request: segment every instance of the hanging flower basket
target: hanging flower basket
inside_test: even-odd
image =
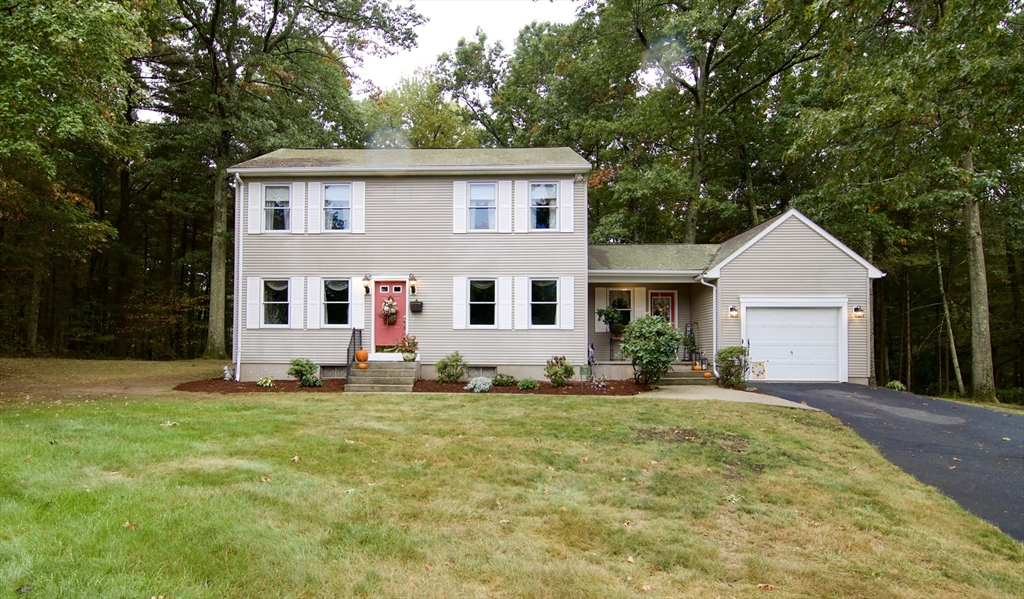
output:
[[[396,303],[392,296],[390,296],[382,302],[380,314],[386,326],[396,325],[397,320],[398,308]]]

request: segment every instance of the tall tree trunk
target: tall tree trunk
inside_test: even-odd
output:
[[[885,386],[890,380],[889,349],[889,334],[887,325],[888,317],[888,303],[887,292],[888,284],[886,279],[881,279],[877,285],[876,304],[875,314],[873,320],[877,325],[877,332],[875,336],[876,356],[876,383],[881,386]]]
[[[41,303],[41,286],[44,269],[40,259],[37,259],[33,265],[32,278],[31,284],[28,310],[26,315],[25,328],[26,347],[30,352],[34,352],[37,348],[39,319]]]
[[[1019,279],[1020,275],[1017,266],[1017,260],[1008,242],[1006,246],[1007,276],[1010,286],[1013,321],[1019,323],[1024,315],[1022,307],[1022,297]],[[1016,357],[1013,361],[1013,373],[1014,387],[1024,387],[1024,334],[1018,330],[1016,337]]]
[[[750,226],[753,227],[759,224],[759,220],[758,209],[755,196],[752,178],[752,160],[747,154],[746,145],[741,145],[740,148],[741,159],[743,163],[745,178],[745,192],[747,203],[747,208],[750,220]]]
[[[912,368],[913,364],[912,355],[912,347],[910,314],[910,289],[909,272],[905,274],[904,287],[904,321],[905,325],[904,336],[904,341],[905,347],[900,350],[905,352],[906,368],[906,380],[905,384],[908,392],[912,390]]]
[[[130,187],[131,182],[129,165],[125,162],[119,170],[119,204],[118,213],[115,223],[121,247],[117,261],[117,279],[115,287],[116,301],[115,309],[117,310],[114,320],[114,354],[119,357],[126,357],[128,352],[128,335],[126,331],[127,305],[130,294],[130,253],[132,219]]]
[[[933,239],[935,246],[935,254],[940,292],[942,302],[943,316],[946,330],[948,334],[949,351],[955,376],[957,387],[959,397],[965,397],[966,394],[962,378],[951,321],[948,299],[945,289],[945,284],[943,278],[941,258],[937,241]]]
[[[982,230],[980,200],[971,194],[964,203],[965,222],[968,241],[968,264],[971,299],[972,349],[972,398],[981,401],[996,401],[992,352],[986,266]],[[969,173],[973,172],[973,152],[969,150],[964,153],[963,168]]]
[[[227,240],[227,175],[225,167],[218,162],[215,180],[212,241],[211,248],[211,265],[209,289],[209,306],[207,339],[204,357],[222,359],[227,357],[225,337],[225,312]]]

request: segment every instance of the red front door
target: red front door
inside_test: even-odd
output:
[[[398,343],[400,337],[405,332],[406,308],[406,281],[374,281],[374,292],[374,345],[379,346],[392,346]],[[382,312],[386,302],[391,305],[392,301],[396,312],[393,316],[385,318]]]

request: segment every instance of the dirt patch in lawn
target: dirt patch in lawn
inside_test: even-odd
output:
[[[606,388],[602,389],[582,386],[579,382],[562,387],[553,387],[549,382],[540,381],[538,389],[528,390],[520,390],[515,385],[502,387],[492,386],[490,392],[496,393],[557,395],[589,395],[612,396],[630,396],[651,390],[649,386],[638,384],[631,380],[606,381]],[[418,380],[414,386],[414,392],[445,393],[474,393],[464,389],[466,383],[445,384],[430,380]]]
[[[211,393],[278,393],[287,392],[291,393],[298,392],[343,392],[345,384],[345,379],[324,379],[322,387],[300,387],[296,380],[274,380],[274,387],[259,387],[256,382],[244,382],[226,381],[222,379],[207,379],[182,383],[174,387],[174,390],[181,391]]]
[[[727,451],[741,454],[749,448],[750,442],[746,439],[736,435],[703,429],[697,429],[673,427],[671,428],[645,428],[637,429],[635,433],[637,438],[644,441],[654,440],[672,443],[694,443],[705,446],[716,445]]]

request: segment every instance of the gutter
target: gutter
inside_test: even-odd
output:
[[[700,283],[713,289],[713,319],[712,342],[712,364],[713,372],[716,378],[721,378],[717,368],[717,347],[718,325],[718,292],[717,285],[708,283],[702,274],[699,279]]]
[[[300,175],[321,176],[344,175],[376,175],[381,176],[426,175],[489,174],[508,174],[535,175],[539,173],[575,175],[591,171],[590,165],[567,164],[545,165],[531,165],[515,164],[513,165],[429,165],[415,166],[405,165],[383,166],[364,165],[354,166],[304,166],[288,167],[284,166],[264,167],[232,167],[227,169],[228,174],[241,174],[261,176],[287,176]]]
[[[240,372],[242,347],[241,342],[242,331],[240,302],[242,282],[241,277],[242,253],[242,246],[244,233],[241,226],[243,212],[241,208],[242,180],[239,174],[235,172],[235,182],[236,188],[235,192],[236,200],[235,204],[236,218],[235,234],[236,242],[235,271],[235,292],[233,306],[235,325],[235,381],[240,383]]]

